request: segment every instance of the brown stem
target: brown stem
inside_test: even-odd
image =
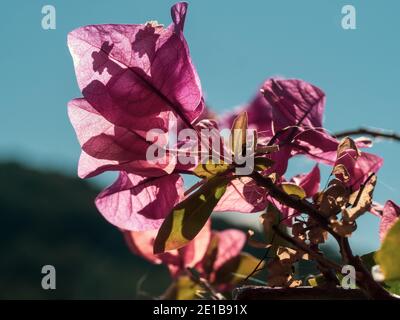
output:
[[[255,181],[259,185],[267,189],[270,196],[271,196],[280,202],[290,207],[295,209],[300,212],[304,212],[311,216],[314,220],[318,222],[321,227],[330,232],[334,232],[326,219],[312,204],[305,200],[302,200],[298,198],[294,198],[282,190],[278,188],[270,178],[262,176],[259,172],[253,172],[251,176]]]
[[[374,280],[370,272],[366,269],[361,260],[357,255],[351,259],[350,264],[354,266],[355,269],[358,270],[360,278],[357,281],[358,286],[367,294],[370,299],[387,300],[399,300],[387,291],[380,285]]]
[[[251,176],[257,184],[267,189],[270,196],[282,203],[300,212],[303,212],[307,214],[319,223],[321,227],[330,233],[336,240],[338,242],[343,259],[347,263],[353,265],[356,270],[357,279],[356,280],[359,286],[370,298],[377,299],[395,299],[392,295],[383,288],[380,284],[375,281],[369,271],[365,269],[358,257],[355,257],[352,252],[348,239],[337,234],[330,226],[326,218],[310,203],[306,200],[302,200],[291,196],[276,186],[270,178],[264,177],[259,172],[254,172]],[[322,261],[320,258],[314,257],[318,261]],[[276,227],[275,231],[279,234]],[[289,237],[293,242],[295,240]]]
[[[349,243],[348,238],[340,236],[336,234],[333,235],[339,246],[340,251],[343,261],[348,264],[354,257],[352,250]]]
[[[382,138],[400,141],[400,135],[394,132],[389,132],[377,129],[374,129],[361,127],[357,129],[338,132],[334,134],[333,135],[337,138],[343,138],[347,136],[362,135],[367,135],[376,138]]]

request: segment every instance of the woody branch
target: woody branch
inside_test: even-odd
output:
[[[359,257],[353,255],[348,239],[337,234],[330,226],[328,221],[311,203],[306,200],[293,197],[277,187],[270,178],[262,176],[259,172],[254,172],[251,176],[257,184],[267,189],[270,196],[282,203],[300,212],[304,212],[317,221],[322,228],[330,233],[335,239],[338,242],[344,262],[353,265],[356,270],[356,280],[358,285],[370,298],[383,299],[394,299],[391,294],[386,291],[380,284],[375,281],[370,273],[363,265]],[[330,262],[325,260],[324,260],[325,265]],[[320,257],[319,261],[323,261]],[[300,247],[299,249],[305,249]]]
[[[400,134],[380,129],[375,129],[369,128],[361,127],[357,129],[341,131],[333,134],[336,138],[343,138],[347,136],[364,135],[366,135],[375,138],[380,138],[394,140],[400,142]]]

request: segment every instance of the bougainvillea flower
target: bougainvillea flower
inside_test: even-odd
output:
[[[288,166],[288,162],[291,157],[298,155],[305,155],[318,163],[322,163],[333,166],[338,162],[337,155],[339,141],[324,130],[322,126],[325,98],[324,92],[315,86],[304,81],[296,79],[267,79],[261,89],[262,93],[258,94],[249,105],[245,106],[234,112],[223,115],[221,119],[221,126],[229,127],[237,113],[244,110],[248,113],[249,126],[258,129],[259,141],[269,142],[279,145],[279,150],[267,156],[275,162],[269,172],[275,172],[279,176],[283,176]],[[241,184],[237,186],[228,186],[228,190],[216,209],[223,211],[233,210],[231,204],[235,200],[246,199],[238,204],[239,211],[253,212],[259,209],[258,202],[262,202],[265,197],[258,187],[250,181],[245,181],[246,188]],[[357,163],[353,164],[352,179],[353,187],[358,187],[362,181],[362,176],[371,171],[376,172],[382,164],[381,158],[363,152]],[[355,145],[360,148],[371,147],[371,141],[364,138],[358,138]],[[246,189],[246,195],[242,193]],[[255,195],[257,199],[254,203]]]
[[[357,160],[353,169],[352,177],[349,183],[353,190],[358,190],[368,177],[369,174],[373,173],[377,173],[380,168],[382,167],[383,163],[383,158],[371,153],[362,152],[360,157]]]
[[[69,104],[69,113],[85,154],[81,158],[80,165],[84,168],[80,170],[81,176],[92,176],[106,170],[124,170],[132,173],[143,174],[141,166],[150,166],[144,163],[146,148],[146,136],[149,130],[156,129],[165,131],[165,136],[160,135],[159,140],[166,140],[172,112],[188,126],[200,115],[204,107],[199,79],[190,58],[188,48],[183,35],[183,27],[186,14],[187,4],[178,2],[171,10],[173,22],[168,28],[152,23],[140,25],[95,25],[82,27],[71,32],[68,36],[68,43],[74,63],[78,83],[85,99],[76,99]],[[147,172],[146,175],[155,175]]]
[[[200,115],[204,106],[202,102],[202,93],[199,79],[190,57],[188,47],[183,35],[183,29],[187,7],[187,3],[178,3],[172,7],[171,12],[173,23],[166,28],[154,22],[138,25],[91,25],[76,29],[68,35],[68,43],[74,63],[78,84],[85,98],[102,116],[115,125],[134,130],[139,134],[144,134],[152,128],[168,130],[168,112],[174,112],[188,125]]]
[[[328,152],[335,154],[338,141],[321,129],[325,100],[325,95],[322,90],[304,81],[296,79],[271,79],[265,80],[261,90],[251,103],[233,112],[222,116],[220,124],[224,127],[230,127],[236,114],[244,110],[248,113],[249,127],[257,129],[258,135],[262,140],[267,141],[272,139],[274,144],[278,144],[280,148],[278,152],[271,154],[271,158],[276,162],[272,170],[281,176],[285,173],[289,159],[296,154],[304,154],[319,162],[324,162],[324,155],[332,156]],[[325,161],[333,164],[336,158]]]
[[[379,232],[380,241],[382,242],[385,237],[386,234],[391,227],[391,226],[395,224],[396,221],[400,219],[400,207],[390,200],[388,200],[385,204],[383,209],[382,214],[380,225]]]
[[[221,120],[222,127],[226,127],[230,128],[235,117],[244,110],[248,112],[249,126],[257,129],[263,136],[268,135],[271,137],[278,131],[291,126],[298,126],[312,128],[321,128],[325,102],[325,95],[323,91],[315,86],[302,80],[296,79],[280,79],[272,78],[265,81],[261,88],[262,94],[258,92],[250,103],[222,116]]]
[[[318,128],[322,127],[322,120],[325,102],[325,95],[323,91],[316,87],[304,81],[296,79],[269,79],[262,86],[263,95],[272,107],[273,120],[275,132],[289,126],[295,126],[300,125],[305,127]]]
[[[106,171],[120,171],[119,177],[115,183],[100,194],[96,200],[96,205],[106,219],[120,228],[138,231],[158,228],[165,217],[179,200],[182,192],[182,179],[175,173],[176,157],[167,150],[161,162],[148,161],[146,154],[149,145],[155,142],[162,147],[168,140],[168,131],[176,118],[187,127],[193,127],[192,123],[203,111],[204,103],[199,79],[190,57],[188,47],[183,34],[183,30],[187,7],[187,3],[178,3],[172,7],[171,12],[173,23],[166,28],[154,22],[138,25],[91,25],[76,29],[68,35],[68,44],[73,60],[78,84],[84,98],[72,100],[68,106],[68,112],[82,148],[78,171],[79,176],[83,178],[92,177]],[[162,130],[163,134],[158,135],[154,141],[146,141],[147,135],[150,129]]]
[[[298,128],[294,137],[290,144],[292,148],[292,156],[299,155],[304,155],[319,163],[334,166],[337,159],[337,150],[340,143],[336,138],[332,136],[322,129],[306,129]],[[358,148],[368,148],[372,146],[371,140],[362,137],[354,140],[355,144]]]
[[[295,176],[290,179],[290,182],[292,182],[301,187],[305,191],[307,199],[312,197],[319,191],[320,185],[320,173],[319,166],[315,165],[311,171],[309,173],[305,174],[300,174]]]
[[[272,78],[265,81],[261,89],[264,94],[258,93],[251,103],[233,112],[222,116],[221,121],[223,127],[230,127],[236,114],[241,111],[248,111],[249,127],[256,128],[263,139],[270,139],[274,136],[274,143],[280,145],[281,154],[277,153],[273,155],[280,161],[276,161],[280,166],[277,174],[283,174],[286,170],[287,164],[284,156],[305,155],[318,162],[333,165],[336,160],[336,152],[339,142],[322,128],[323,116],[325,101],[325,95],[323,91],[314,85],[298,79],[278,79]],[[371,140],[359,137],[356,141],[358,148],[371,147]]]
[[[229,229],[222,231],[211,231],[211,224],[209,220],[199,234],[186,246],[180,249],[171,251],[157,255],[153,255],[153,244],[157,233],[156,231],[134,232],[125,232],[125,237],[133,253],[140,255],[149,261],[156,264],[166,264],[170,271],[172,277],[175,278],[185,272],[187,267],[193,267],[204,276],[211,280],[215,277],[215,273],[228,261],[234,257],[238,256],[246,242],[247,238],[245,234],[241,231],[233,229]],[[212,239],[216,235],[218,239],[217,249],[211,274],[205,275],[207,268],[205,264],[206,254]]]

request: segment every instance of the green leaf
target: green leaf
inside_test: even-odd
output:
[[[302,199],[306,198],[306,193],[303,188],[293,183],[287,182],[285,182],[281,184],[283,191],[292,196],[298,197],[298,198]]]
[[[363,263],[370,272],[373,266],[377,265],[377,263],[375,259],[376,252],[371,252],[360,257]],[[400,295],[400,280],[394,280],[390,281],[384,281],[383,285],[385,289],[392,293],[399,295]]]
[[[207,160],[209,161],[205,164],[200,163],[195,169],[194,172],[198,177],[208,179],[213,177],[219,174],[224,172],[229,169],[229,164],[221,162],[222,163],[212,163],[212,160]]]
[[[235,155],[241,155],[243,150],[243,146],[247,145],[246,144],[246,132],[248,125],[248,116],[246,111],[244,111],[238,115],[235,119],[232,126],[230,140],[231,147],[234,154]]]
[[[399,219],[389,230],[386,235],[384,239],[380,250],[376,252],[375,258],[377,262],[380,266],[382,270],[385,277],[385,282],[395,280],[400,280],[400,223]]]
[[[164,221],[159,230],[154,243],[154,253],[157,254],[172,250],[181,248],[190,242],[201,230],[207,221],[214,208],[225,192],[229,178],[216,176],[208,181],[194,193],[177,205]]]
[[[198,284],[193,281],[189,276],[184,275],[177,278],[166,291],[163,295],[161,299],[170,300],[193,300],[197,298],[197,292],[201,291],[202,287]]]
[[[218,248],[219,242],[220,239],[218,233],[213,233],[212,236],[203,259],[203,266],[204,272],[208,275],[212,273],[213,271],[214,264],[216,260],[218,252]]]
[[[266,170],[271,167],[274,163],[274,161],[268,158],[264,157],[256,157],[254,160],[254,170],[257,171],[262,171]]]
[[[275,236],[275,231],[273,230],[273,226],[279,226],[280,224],[280,220],[282,219],[282,215],[280,211],[271,203],[269,203],[267,207],[266,212],[265,214],[261,215],[263,228],[266,239],[267,244],[272,244],[272,241],[278,236]]]
[[[399,295],[400,295],[400,280],[395,280],[391,281],[385,281],[384,284],[385,289],[394,294]]]
[[[252,273],[260,262],[261,260],[247,253],[243,252],[235,257],[230,259],[225,263],[217,270],[215,279],[214,284],[228,284],[235,285],[243,281],[246,277]],[[259,266],[260,270],[264,265],[263,261]]]

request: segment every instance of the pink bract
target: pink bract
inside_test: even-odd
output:
[[[81,177],[90,177],[109,170],[122,170],[139,175],[154,176],[172,172],[175,159],[170,156],[165,167],[146,163],[146,151],[149,144],[145,137],[150,129],[159,129],[165,133],[158,138],[159,145],[165,143],[171,123],[171,113],[175,113],[188,127],[202,113],[204,106],[199,78],[191,61],[187,44],[183,35],[183,29],[187,7],[187,3],[179,3],[171,8],[173,24],[166,28],[154,23],[148,23],[140,25],[92,25],[76,29],[68,35],[68,43],[74,63],[78,83],[85,99],[73,99],[69,104],[69,114],[84,152],[80,160],[78,172]]]
[[[168,113],[173,111],[180,116],[188,124],[197,118],[202,112],[202,93],[199,79],[191,60],[187,44],[183,35],[183,29],[187,7],[187,3],[178,3],[172,7],[171,12],[173,24],[166,28],[155,23],[149,23],[138,25],[117,25],[113,24],[99,25],[91,25],[76,29],[68,35],[68,43],[74,63],[78,84],[86,100],[103,116],[112,123],[139,132],[146,132],[157,124],[157,129],[168,129]]]
[[[183,183],[178,174],[173,173],[176,165],[176,158],[167,150],[162,164],[149,162],[146,156],[147,146],[156,141],[146,141],[146,136],[150,129],[162,130],[163,134],[158,136],[156,142],[162,146],[166,143],[173,113],[185,127],[193,127],[192,123],[202,113],[204,106],[200,81],[190,58],[189,51],[183,32],[187,8],[187,3],[178,3],[171,8],[172,24],[166,28],[154,22],[138,25],[91,25],[76,29],[68,35],[68,44],[73,60],[78,84],[84,98],[72,100],[68,106],[68,112],[82,149],[78,171],[78,175],[83,178],[92,177],[106,171],[120,171],[120,175],[116,182],[97,197],[96,204],[99,210],[108,221],[120,228],[128,230],[140,231],[158,228],[165,217],[180,200]]]
[[[118,179],[111,186],[107,188],[98,195],[95,202],[98,209],[109,222],[122,229],[137,231],[151,230],[159,228],[166,216],[171,212],[174,207],[183,197],[183,181],[179,174],[175,174],[165,175],[161,177],[153,178],[146,178],[124,172],[120,172]]]
[[[92,177],[105,171],[118,171],[122,170],[138,174],[149,176],[158,176],[171,172],[174,168],[176,161],[174,157],[167,153],[164,158],[166,164],[153,164],[146,160],[146,150],[150,143],[135,133],[137,132],[122,127],[116,126],[109,122],[100,114],[84,99],[74,99],[68,103],[68,111],[71,122],[76,132],[82,151],[78,169],[78,175],[82,178]]]
[[[194,267],[200,272],[204,272],[203,265],[207,249],[213,236],[217,236],[219,240],[218,245],[217,254],[215,260],[211,277],[212,278],[220,267],[229,260],[239,255],[247,239],[246,235],[241,231],[232,229],[228,229],[223,231],[211,231],[211,224],[209,220],[199,234],[188,245],[181,249],[171,251],[157,255],[153,255],[153,244],[157,233],[156,231],[134,232],[125,232],[125,237],[129,246],[134,253],[142,256],[151,262],[158,264],[162,263],[167,265],[170,271],[172,277],[176,277],[182,273],[188,267]]]
[[[380,224],[379,233],[381,243],[384,239],[386,234],[393,224],[400,219],[400,207],[390,200],[388,200],[385,204],[383,210]]]
[[[322,127],[322,120],[325,102],[325,95],[323,91],[316,87],[304,81],[295,79],[269,79],[263,84],[262,88],[264,96],[273,108],[272,109],[275,130],[277,131],[286,127],[300,125],[304,127],[317,128]]]

